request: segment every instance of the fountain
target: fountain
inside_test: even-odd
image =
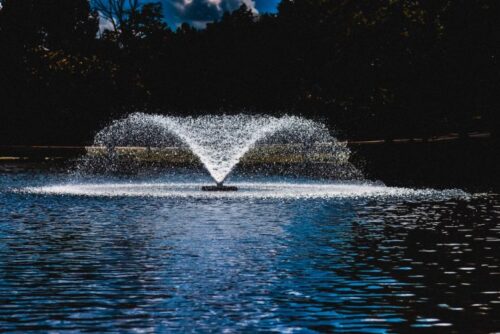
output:
[[[350,162],[350,151],[344,142],[337,141],[324,124],[295,116],[272,117],[268,116],[233,115],[189,117],[176,117],[135,113],[125,118],[114,121],[96,134],[93,145],[88,148],[71,179],[66,182],[23,188],[22,192],[37,194],[110,197],[144,197],[214,199],[230,200],[247,199],[311,199],[384,197],[411,198],[431,198],[435,199],[468,196],[462,191],[454,189],[440,191],[429,189],[417,189],[386,187],[382,182],[368,182]],[[216,184],[207,186],[205,179],[206,170]]]
[[[355,169],[349,162],[349,151],[345,144],[337,141],[330,133],[324,124],[295,116],[272,117],[268,116],[233,115],[189,117],[176,117],[135,113],[123,119],[117,120],[99,132],[95,137],[93,148],[103,147],[107,158],[105,164],[112,166],[120,155],[115,151],[127,149],[129,154],[141,148],[174,148],[174,154],[178,157],[181,150],[190,151],[205,168],[215,182],[215,186],[207,185],[200,187],[204,191],[236,191],[237,187],[224,184],[233,170],[243,158],[255,149],[265,147],[263,155],[278,155],[284,150],[288,151],[285,161],[308,161],[312,159],[321,160],[328,156],[330,167],[344,174],[352,175]],[[325,155],[325,146],[329,152]]]

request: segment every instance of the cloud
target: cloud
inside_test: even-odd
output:
[[[258,12],[254,0],[165,0],[164,3],[167,15],[171,22],[169,23],[177,26],[184,22],[190,23],[196,27],[203,27],[208,23],[220,19],[225,11],[233,11],[239,8],[244,3],[253,13],[258,14]]]
[[[99,22],[99,28],[98,35],[102,35],[105,31],[113,31],[114,29],[113,23],[111,20],[106,18],[99,12],[99,18],[98,16]]]

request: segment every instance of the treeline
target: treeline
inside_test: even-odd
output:
[[[90,3],[86,0],[3,0],[0,12],[0,144],[75,144],[88,143],[96,131],[112,119],[137,110],[173,114],[194,114],[216,112],[293,113],[325,119],[344,137],[356,138],[426,136],[451,132],[490,131],[498,135],[500,78],[500,3],[495,0],[282,0],[276,14],[255,15],[244,6],[202,29],[196,29],[186,24],[173,31],[164,21],[161,3],[142,3],[136,0],[97,1]],[[99,17],[106,18],[111,30],[99,31]]]

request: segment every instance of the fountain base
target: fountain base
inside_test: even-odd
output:
[[[237,187],[233,186],[226,186],[219,184],[218,185],[212,186],[202,186],[201,190],[204,191],[237,191],[238,189]]]

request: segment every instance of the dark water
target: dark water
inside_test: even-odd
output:
[[[13,193],[8,188],[37,184],[49,184],[64,177],[50,172],[4,170],[0,175],[0,331],[39,332],[208,332],[359,332],[374,333],[397,332],[436,332],[487,333],[500,331],[500,198],[495,195],[475,195],[468,199],[431,201],[404,199],[237,199],[197,199],[80,197]]]

